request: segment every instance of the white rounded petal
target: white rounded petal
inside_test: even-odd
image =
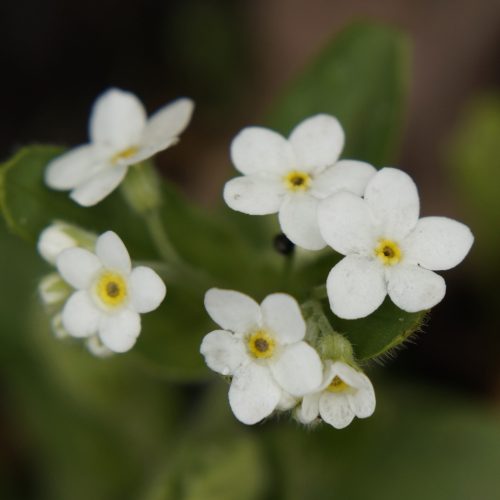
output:
[[[98,329],[101,314],[91,299],[87,291],[82,290],[76,292],[69,298],[64,307],[62,313],[62,323],[67,332],[74,337],[87,337],[96,333]]]
[[[274,381],[267,367],[250,362],[244,366],[240,367],[235,374],[232,381],[229,392],[229,403],[234,414],[238,420],[247,425],[251,425],[256,423],[268,416],[274,411],[279,403],[282,391]]]
[[[239,334],[245,334],[259,327],[261,322],[261,313],[259,305],[250,297],[237,291],[212,288],[205,295],[205,308],[212,319],[223,328]]]
[[[341,160],[321,173],[315,178],[313,186],[314,193],[321,198],[325,198],[337,192],[344,190],[350,192],[359,196],[363,196],[368,183],[377,171],[373,166],[365,162],[352,160]]]
[[[347,255],[354,253],[365,255],[371,255],[376,245],[376,229],[374,225],[369,207],[364,200],[353,194],[344,191],[336,194],[322,201],[318,208],[318,223],[321,235],[332,248],[342,254]]]
[[[58,255],[56,262],[57,268],[63,279],[76,289],[84,289],[89,287],[97,273],[102,267],[99,259],[91,252],[82,248],[77,247],[64,250]]]
[[[382,168],[371,180],[367,185],[364,197],[371,208],[374,215],[381,226],[383,233],[379,236],[392,239],[402,239],[411,232],[417,223],[419,215],[419,198],[416,186],[411,177],[399,169],[389,168]]]
[[[153,147],[159,144],[163,144],[171,139],[175,139],[182,133],[189,123],[194,109],[194,103],[191,99],[185,98],[181,98],[172,102],[161,108],[150,117],[146,124],[143,134],[141,145]]]
[[[296,126],[289,137],[289,141],[292,146],[296,156],[299,169],[306,167],[307,170],[322,170],[327,167],[333,165],[339,157],[344,145],[345,137],[344,132],[338,120],[332,116],[325,114],[318,114],[303,121]]]
[[[112,314],[102,314],[99,326],[99,336],[105,346],[114,352],[122,353],[131,349],[135,343],[141,329],[141,323],[139,314],[128,309],[124,309]]]
[[[253,175],[252,176],[238,177],[228,181],[225,185],[223,195],[225,201],[230,208],[251,215],[263,215],[275,213],[278,211],[283,199],[285,192],[285,188],[283,182],[276,178],[269,178]]]
[[[382,303],[387,293],[387,289],[382,266],[377,261],[354,255],[350,255],[341,260],[330,272],[327,279],[327,291],[331,309],[338,317],[346,319],[355,319],[367,316],[376,310]]]
[[[390,298],[399,308],[409,312],[416,312],[431,308],[441,301],[444,297],[446,290],[446,285],[444,279],[439,275],[431,271],[417,266],[409,265],[400,265],[388,271],[387,275],[388,279],[388,283],[387,287]]]
[[[296,416],[299,421],[304,424],[308,424],[312,422],[318,418],[319,414],[319,403],[321,395],[321,392],[318,392],[310,394],[304,396],[300,405],[296,412]]]
[[[292,149],[287,140],[278,133],[268,129],[259,127],[249,127],[242,130],[233,140],[231,146],[231,158],[235,168],[244,174],[265,173],[271,173],[283,175],[292,168],[295,167],[295,161]]]
[[[61,190],[67,190],[72,189],[86,180],[102,168],[103,164],[103,157],[99,153],[99,149],[92,145],[82,145],[67,152],[56,158],[49,163],[45,171],[45,182],[50,188]]]
[[[92,142],[110,146],[118,152],[127,148],[137,146],[140,142],[141,137],[146,123],[146,113],[142,104],[139,100],[133,93],[120,90],[121,89],[112,88],[99,96],[95,102],[91,113],[90,122],[90,136]]]
[[[337,361],[333,363],[332,362],[329,374],[330,377],[327,385],[329,385],[335,376],[339,377],[350,386],[357,389],[371,387],[371,383],[367,376],[363,373],[355,369],[347,364],[340,361]]]
[[[354,417],[354,413],[351,408],[346,393],[333,393],[325,391],[320,398],[319,407],[320,414],[323,420],[337,429],[342,429],[348,426],[352,421]]]
[[[279,211],[279,220],[281,229],[288,239],[298,246],[310,250],[319,250],[325,247],[326,243],[320,233],[317,214],[319,201],[315,198],[307,194],[291,194],[285,198]]]
[[[95,248],[95,253],[100,260],[104,267],[119,271],[122,273],[127,274],[131,271],[131,261],[127,250],[123,242],[115,232],[111,231],[107,231],[98,237]]]
[[[111,193],[121,182],[124,178],[128,170],[127,165],[116,165],[114,166],[108,166],[104,169],[72,191],[70,197],[79,204],[86,207],[95,205]]]
[[[135,165],[153,156],[157,153],[164,150],[178,142],[178,139],[174,137],[175,138],[166,138],[150,144],[141,144],[137,151],[133,156],[129,156],[125,158],[118,159],[114,165],[121,165],[126,166]]]
[[[473,243],[474,238],[469,228],[465,225],[457,221],[444,217],[426,217],[419,220],[414,230],[404,241],[405,257],[414,263],[431,270],[445,270],[453,268],[463,260],[469,251]]]
[[[221,330],[216,330],[204,336],[200,349],[201,354],[204,356],[206,364],[214,371],[226,376],[233,375],[236,370],[246,362],[248,358],[245,347],[243,342],[233,334],[229,332]]]
[[[300,341],[304,338],[306,331],[306,325],[297,302],[292,296],[281,293],[276,293],[267,296],[261,304],[262,320],[264,328],[270,329],[276,339],[279,343],[284,345]]]
[[[282,388],[294,396],[302,396],[319,388],[322,380],[322,364],[318,354],[312,347],[305,342],[302,341],[286,346],[283,351],[274,358],[273,358],[269,365],[275,379]]]
[[[139,266],[134,268],[130,275],[128,282],[128,289],[130,296],[132,307],[137,313],[147,313],[156,309],[164,299],[167,291],[165,284],[158,274],[148,267],[143,266]]]
[[[350,406],[355,415],[359,418],[365,418],[369,417],[374,413],[376,405],[376,400],[374,390],[372,385],[368,379],[370,386],[365,388],[359,389],[353,393],[347,393],[347,397]]]

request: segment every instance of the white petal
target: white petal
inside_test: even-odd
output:
[[[328,168],[314,179],[313,189],[315,194],[322,198],[329,196],[339,191],[345,190],[362,197],[368,183],[377,171],[372,165],[361,161],[349,160],[341,160],[331,167]]]
[[[248,363],[237,371],[233,378],[229,392],[229,400],[232,411],[238,420],[248,425],[255,424],[272,413],[279,403],[282,391],[273,380],[268,368],[254,363]]]
[[[318,418],[319,414],[319,403],[321,395],[321,392],[317,392],[311,394],[305,395],[302,400],[301,406],[297,409],[296,414],[297,419],[302,423],[307,424],[312,422]]]
[[[128,285],[132,307],[137,313],[146,313],[155,310],[161,303],[165,297],[167,291],[165,284],[155,271],[145,266],[139,266],[134,268],[129,278]]]
[[[102,200],[107,196],[119,185],[126,175],[128,168],[126,165],[116,165],[114,166],[108,166],[100,172],[79,186],[71,192],[71,198],[81,205],[84,206],[93,206]]]
[[[469,228],[465,225],[457,221],[443,217],[426,217],[419,220],[413,232],[404,240],[405,255],[411,262],[431,270],[445,270],[453,268],[463,260],[471,248],[474,238]]]
[[[338,317],[346,319],[355,319],[367,316],[376,310],[383,302],[387,292],[383,269],[379,262],[355,255],[351,255],[346,257],[333,267],[327,279],[327,291],[331,309]]]
[[[331,366],[330,374],[330,378],[327,385],[329,385],[335,376],[340,377],[345,383],[354,388],[358,389],[371,387],[371,383],[367,376],[363,373],[355,369],[347,364],[340,361],[335,361]]]
[[[72,189],[93,175],[103,167],[103,157],[99,153],[100,150],[93,145],[83,145],[69,151],[56,158],[49,163],[45,171],[45,181],[48,186],[54,189],[65,190]]]
[[[317,389],[320,385],[322,380],[322,364],[318,354],[312,347],[305,342],[302,341],[286,346],[283,350],[269,365],[275,379],[282,388],[294,396],[302,396]]]
[[[352,421],[354,417],[354,414],[351,408],[346,394],[342,393],[331,393],[326,391],[321,395],[319,406],[321,416],[324,421],[337,429],[341,429],[347,427]]]
[[[382,168],[371,180],[367,185],[364,197],[370,206],[375,217],[381,225],[383,233],[379,236],[393,239],[405,238],[416,225],[419,215],[419,198],[416,186],[412,179],[403,171],[392,168]]]
[[[285,192],[285,188],[283,182],[276,178],[266,178],[256,175],[234,178],[225,184],[223,195],[225,201],[230,208],[251,215],[263,215],[275,213],[278,211],[283,199]]]
[[[123,309],[113,314],[106,314],[102,315],[99,327],[99,335],[104,345],[114,352],[122,353],[131,349],[135,343],[141,329],[141,323],[139,314],[128,309]]]
[[[203,339],[200,349],[201,354],[205,357],[206,364],[213,370],[223,375],[233,375],[235,371],[247,361],[248,357],[246,353],[245,347],[243,342],[233,334],[229,332],[221,330],[216,330],[206,335]]]
[[[146,113],[142,104],[134,94],[114,88],[104,93],[96,100],[91,114],[90,123],[90,134],[92,142],[111,146],[118,152],[121,150],[138,145],[146,122]]]
[[[128,274],[131,269],[131,263],[129,254],[123,242],[115,232],[111,231],[107,231],[98,237],[96,244],[95,251],[97,256],[100,260],[104,267],[121,272],[121,273]]]
[[[321,235],[332,248],[342,254],[347,255],[354,253],[358,254],[369,255],[373,253],[376,243],[376,229],[374,225],[369,207],[364,200],[353,194],[344,191],[336,194],[322,201],[318,208],[318,222]]]
[[[325,114],[318,114],[303,121],[296,126],[290,135],[289,140],[292,146],[296,156],[299,169],[306,167],[307,170],[322,170],[327,167],[333,165],[339,157],[344,145],[345,137],[343,129],[337,119],[332,116]]]
[[[231,146],[231,158],[233,163],[237,170],[244,174],[265,173],[271,173],[283,175],[292,168],[295,167],[295,162],[293,152],[291,147],[287,140],[279,134],[269,129],[258,127],[249,127],[242,130],[233,140]]]
[[[191,118],[194,107],[194,103],[191,99],[185,98],[181,98],[172,102],[161,108],[149,118],[143,133],[143,137],[141,143],[145,146],[153,147],[158,144],[163,144],[172,139],[176,139],[184,130],[187,126]]]
[[[128,156],[125,158],[121,158],[117,160],[113,165],[114,166],[120,165],[125,166],[135,165],[153,156],[157,153],[164,150],[178,142],[178,139],[174,137],[175,138],[167,138],[160,141],[159,139],[156,143],[147,144],[143,144],[138,148],[136,153],[132,156]]]
[[[91,285],[92,281],[101,267],[101,263],[97,257],[91,252],[82,248],[77,247],[64,250],[57,256],[57,268],[63,279],[76,289],[83,289],[87,288]]]
[[[241,334],[245,334],[260,326],[261,318],[260,306],[250,297],[237,291],[212,288],[205,295],[205,308],[212,319],[223,328]]]
[[[87,337],[96,333],[99,325],[101,314],[91,299],[86,291],[82,290],[74,293],[68,300],[65,305],[62,312],[62,322],[64,327],[71,336],[76,337]]]
[[[399,265],[387,271],[388,283],[387,287],[390,298],[398,307],[408,312],[415,312],[431,308],[441,301],[444,297],[446,290],[446,285],[444,279],[434,272],[412,265]]]
[[[351,408],[355,415],[359,418],[366,418],[370,416],[374,413],[376,405],[376,400],[374,390],[372,385],[370,381],[368,380],[370,383],[370,387],[361,389],[359,389],[354,393],[347,393],[347,398],[349,402]]]
[[[270,329],[279,343],[284,345],[300,341],[304,338],[306,331],[306,325],[297,302],[292,296],[281,293],[276,293],[267,296],[262,303],[261,307],[263,322],[263,326]]]
[[[319,250],[327,246],[319,231],[317,210],[319,202],[316,198],[307,194],[290,194],[284,201],[279,211],[279,220],[282,231],[293,243],[303,248],[310,250]]]

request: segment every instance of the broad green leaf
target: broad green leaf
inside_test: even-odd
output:
[[[303,119],[317,113],[327,113],[336,116],[340,121],[346,133],[346,145],[341,157],[367,161],[378,167],[393,159],[402,127],[402,110],[407,91],[408,49],[406,37],[399,32],[390,28],[373,24],[359,23],[347,28],[337,35],[290,86],[273,108],[268,124],[286,135]]]
[[[70,199],[67,192],[57,192],[45,186],[43,178],[45,169],[48,163],[63,152],[64,148],[53,146],[35,145],[23,148],[9,160],[0,167],[0,208],[9,228],[18,235],[32,243],[36,242],[40,232],[54,220],[64,220],[98,233],[111,229],[121,236],[134,258],[150,258],[154,255],[144,226],[137,215],[129,211],[119,193],[114,193],[100,204],[92,208],[81,207]]]
[[[415,313],[408,313],[396,307],[388,297],[378,309],[366,318],[354,320],[347,320],[339,318],[332,313],[330,313],[332,327],[338,332],[343,334],[352,344],[356,358],[361,362],[384,355],[392,349],[405,342],[409,337],[420,329],[426,315],[426,311]]]

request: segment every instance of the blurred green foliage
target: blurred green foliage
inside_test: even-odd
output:
[[[93,359],[78,342],[54,339],[48,331],[48,322],[35,297],[36,278],[47,267],[33,257],[33,248],[0,230],[0,282],[2,329],[0,340],[0,369],[9,424],[23,430],[23,450],[13,441],[14,454],[29,452],[33,469],[15,461],[1,475],[0,495],[7,499],[37,498],[50,500],[117,499],[162,500],[292,500],[335,498],[350,500],[364,499],[495,500],[500,490],[500,428],[498,414],[429,387],[375,379],[378,407],[375,415],[366,421],[357,421],[341,432],[326,426],[306,429],[283,417],[249,430],[235,421],[227,403],[227,386],[217,378],[215,384],[182,385],[211,376],[198,353],[201,338],[212,326],[201,306],[204,290],[191,289],[189,283],[169,282],[168,298],[159,310],[144,317],[144,329],[133,352],[105,360]],[[380,166],[390,158],[398,139],[406,84],[407,50],[404,36],[384,27],[362,24],[343,31],[288,91],[273,111],[270,123],[286,133],[300,119],[319,111],[339,115],[349,139],[344,156],[364,159]],[[211,284],[239,289],[260,298],[280,285],[302,299],[309,287],[323,282],[337,255],[322,253],[314,260],[300,255],[294,279],[286,280],[279,269],[284,263],[271,247],[273,228],[268,219],[246,217],[226,211],[212,214],[193,207],[169,185],[165,185],[161,216],[182,256],[194,267],[204,269]],[[111,228],[123,236],[132,256],[142,261],[157,258],[140,218],[128,210],[118,192],[94,209],[80,209],[64,195],[45,190],[42,181],[43,167],[60,149],[39,146],[22,151],[2,168],[0,187],[2,210],[10,229],[34,243],[40,230],[53,219],[68,219],[98,233]],[[418,327],[423,317],[404,313],[387,304],[370,319],[350,322],[332,318],[332,325],[352,340],[358,358],[365,360],[395,346]],[[477,138],[492,148],[496,119],[491,118],[491,124]],[[24,475],[31,477],[28,486],[18,479]],[[467,169],[478,161],[471,153]]]

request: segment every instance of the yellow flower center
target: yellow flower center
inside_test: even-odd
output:
[[[294,191],[305,191],[309,189],[312,181],[311,177],[308,173],[299,171],[291,171],[284,177],[284,181],[285,185],[289,190]]]
[[[249,338],[247,343],[249,351],[255,358],[262,359],[266,359],[272,356],[276,345],[275,339],[264,330],[260,330],[251,334]]]
[[[97,295],[104,305],[111,307],[117,307],[123,304],[123,303],[127,297],[127,286],[123,277],[118,273],[106,271],[102,274],[97,281],[96,286],[96,291]]]
[[[345,390],[349,388],[349,385],[344,382],[340,377],[336,376],[335,376],[331,383],[328,385],[326,389],[330,392],[336,393],[345,391]]]
[[[396,264],[400,261],[402,257],[402,253],[400,248],[397,243],[391,240],[383,239],[379,241],[379,243],[375,249],[375,254],[384,265],[389,265],[391,266]]]
[[[127,148],[117,153],[112,156],[111,161],[114,164],[118,163],[119,161],[123,159],[127,159],[136,155],[139,149],[137,147],[133,146],[128,148]]]

